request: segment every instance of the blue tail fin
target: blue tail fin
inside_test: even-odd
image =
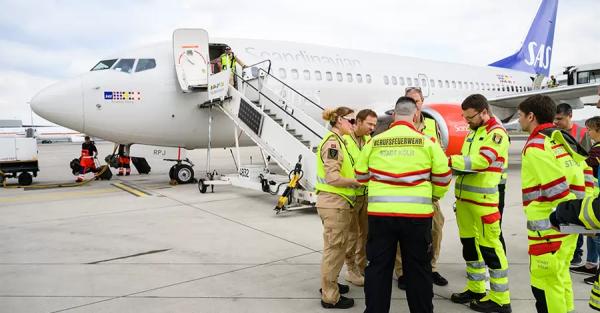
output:
[[[512,69],[526,72],[534,74],[540,74],[549,77],[550,65],[557,10],[558,4],[558,0],[542,0],[541,4],[525,40],[523,45],[517,53],[503,59],[490,64],[490,66]]]

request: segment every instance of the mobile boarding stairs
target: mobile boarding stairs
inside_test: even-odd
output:
[[[199,180],[199,190],[203,193],[217,185],[231,185],[266,192],[280,197],[275,209],[277,213],[287,210],[314,207],[316,199],[315,187],[316,183],[316,154],[317,146],[328,131],[321,122],[315,120],[312,116],[320,116],[323,110],[321,106],[270,73],[270,61],[266,60],[247,67],[244,72],[239,66],[232,74],[229,69],[215,74],[210,74],[208,35],[203,29],[179,29],[174,32],[173,38],[175,65],[180,86],[184,92],[195,92],[206,93],[208,100],[199,105],[199,109],[208,110],[209,114],[208,133],[207,178]],[[210,160],[211,140],[213,129],[212,117],[214,109],[218,109],[233,121],[236,135],[239,129],[246,135],[262,150],[264,165],[240,164],[240,158],[238,136],[235,136],[238,174],[232,175],[220,175],[210,169]],[[268,166],[271,159],[288,175],[275,174],[270,171]],[[185,57],[203,56],[199,62],[185,62]]]

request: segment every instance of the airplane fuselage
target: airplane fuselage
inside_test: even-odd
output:
[[[407,86],[420,86],[426,98],[425,103],[459,103],[469,94],[480,93],[490,97],[527,91],[531,84],[530,74],[501,68],[470,66],[376,53],[278,41],[234,39],[216,39],[212,42],[230,45],[238,58],[248,65],[265,60],[271,60],[271,73],[323,107],[348,106],[358,110],[368,107],[380,114],[392,108],[397,98],[403,95]],[[97,137],[125,144],[134,143],[164,146],[180,146],[190,149],[206,147],[208,143],[207,129],[209,110],[197,107],[208,99],[205,92],[183,93],[178,85],[172,53],[172,46],[166,42],[119,54],[111,59],[156,59],[156,68],[138,72],[125,72],[112,69],[91,71],[41,92],[44,104],[33,107],[37,114],[63,126]],[[231,147],[234,142],[234,128],[229,119],[214,108],[212,147]],[[494,114],[504,120],[514,115],[515,109],[493,107]],[[316,119],[320,119],[320,110],[313,106],[306,111]],[[241,145],[252,144],[247,138],[242,137]],[[32,102],[40,101],[39,94]]]

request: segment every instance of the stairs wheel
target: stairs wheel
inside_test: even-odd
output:
[[[202,192],[202,194],[206,193],[208,186],[209,185],[204,184],[205,179],[199,179],[198,184],[198,188],[201,194]]]
[[[189,165],[185,164],[177,164],[174,167],[173,173],[174,171],[175,180],[180,184],[186,184],[194,181],[194,172],[193,168]]]

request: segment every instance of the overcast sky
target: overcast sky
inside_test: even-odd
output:
[[[128,1],[20,0],[0,0],[0,113],[0,119],[21,119],[26,123],[30,122],[30,109],[27,103],[37,91],[55,81],[87,71],[104,55],[153,42],[170,40],[173,29],[182,27],[207,29],[210,36],[284,40],[319,44],[476,65],[485,65],[509,55],[519,48],[542,0],[525,0],[483,1],[479,0],[361,1],[240,1],[196,1],[188,0],[152,1],[132,0]],[[600,62],[600,0],[560,0],[559,4],[552,59],[551,72],[558,73],[564,65]]]

